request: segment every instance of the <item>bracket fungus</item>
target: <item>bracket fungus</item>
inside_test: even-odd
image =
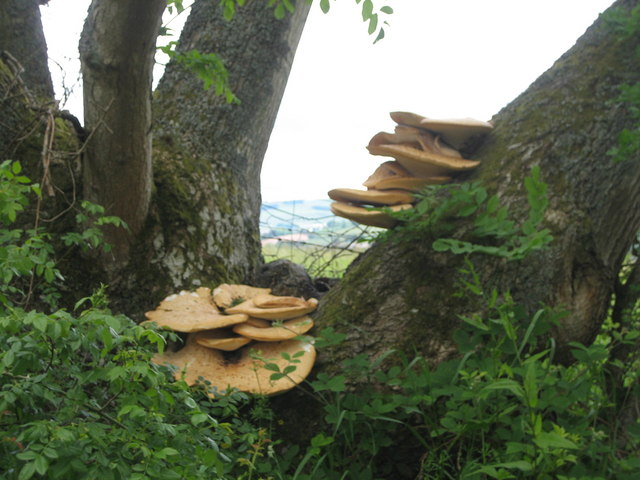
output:
[[[313,320],[307,315],[317,307],[318,301],[314,297],[307,300],[302,298],[270,295],[271,290],[243,285],[222,284],[212,292],[207,288],[201,288],[194,292],[185,292],[167,297],[155,310],[145,314],[148,320],[142,323],[154,322],[161,326],[179,332],[187,333],[185,346],[179,350],[157,355],[152,359],[154,363],[174,365],[174,375],[176,379],[184,378],[190,386],[202,379],[211,384],[211,396],[230,387],[243,391],[270,395],[288,390],[303,380],[309,373],[315,360],[315,349],[311,343],[296,339],[313,328]],[[273,372],[263,368],[266,361],[279,365],[281,371],[292,364],[296,367],[294,371],[274,381],[269,378]]]
[[[158,326],[185,333],[222,328],[248,321],[248,314],[227,315],[220,311],[213,302],[208,288],[201,288],[194,292],[182,291],[178,294],[170,295],[162,301],[155,311],[145,313],[148,322],[155,322]]]
[[[271,294],[271,289],[254,287],[240,284],[221,284],[213,290],[212,296],[215,304],[219,307],[223,309],[229,308],[253,297],[257,295],[267,294]]]
[[[183,379],[189,385],[195,385],[204,380],[211,383],[209,395],[213,396],[231,388],[235,388],[241,391],[259,394],[272,395],[286,391],[301,383],[310,372],[316,357],[315,349],[311,343],[295,340],[275,342],[258,342],[242,348],[230,358],[222,351],[201,345],[190,334],[184,347],[176,352],[169,352],[153,357],[154,363],[171,365],[175,367],[174,375],[175,379]],[[271,380],[272,370],[264,368],[267,363],[277,364],[281,371],[291,364],[297,366],[294,371],[276,380]],[[294,359],[296,363],[291,363],[286,357]]]
[[[243,314],[260,319],[271,320],[286,320],[299,317],[307,314],[315,310],[318,304],[318,300],[314,298],[306,300],[295,297],[280,297],[282,302],[274,302],[273,299],[278,297],[269,295],[272,304],[265,303],[267,300],[266,296],[260,296],[252,298],[231,308],[226,309],[224,313],[233,314]]]
[[[393,133],[381,132],[373,136],[366,149],[373,155],[392,157],[394,160],[383,162],[363,184],[368,190],[342,189],[333,189],[327,195],[336,202],[331,203],[331,209],[334,214],[363,224],[384,228],[392,228],[398,221],[386,212],[411,208],[414,202],[413,194],[430,185],[443,184],[455,180],[456,175],[476,168],[480,162],[464,158],[459,150],[475,138],[488,133],[494,127],[489,123],[472,119],[432,119],[410,112],[391,112],[390,116],[397,124]]]

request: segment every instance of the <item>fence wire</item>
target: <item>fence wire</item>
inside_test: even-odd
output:
[[[297,202],[286,202],[287,209],[264,203],[262,207],[260,226],[263,256],[267,262],[279,259],[286,259],[304,266],[312,278],[324,277],[335,278],[341,277],[347,267],[358,255],[370,246],[366,239],[371,237],[375,229],[329,214],[328,205],[320,210],[317,216],[303,215],[296,213]]]

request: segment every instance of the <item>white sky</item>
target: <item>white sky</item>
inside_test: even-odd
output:
[[[573,45],[575,41],[614,0],[375,0],[377,7],[387,4],[393,7],[384,39],[374,45],[361,20],[359,6],[352,0],[332,1],[330,14],[323,15],[318,6],[313,6],[302,37],[263,166],[262,175],[262,195],[264,201],[326,198],[327,190],[340,187],[362,188],[361,184],[385,158],[369,155],[365,147],[371,137],[379,131],[394,131],[388,112],[404,110],[435,118],[470,117],[487,120],[523,91],[563,53]],[[65,57],[77,57],[77,42],[89,0],[53,0],[42,10],[50,57],[63,64]],[[73,113],[78,114],[81,102],[67,105]],[[75,82],[75,73],[67,73],[66,84]],[[77,63],[70,71],[78,71]]]

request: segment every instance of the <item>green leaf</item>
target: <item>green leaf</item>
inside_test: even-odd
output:
[[[295,371],[298,368],[294,365],[287,365],[282,372],[285,375],[287,375]]]
[[[40,456],[37,456],[34,462],[34,467],[37,473],[41,475],[45,474],[48,468],[48,462],[46,458],[42,455],[38,455]]]
[[[538,389],[536,373],[536,363],[532,361],[533,362],[528,362],[525,375],[524,382],[524,388],[529,406],[535,408],[538,403]]]
[[[193,415],[192,415],[190,420],[193,425],[196,426],[207,421],[208,419],[208,415],[204,413],[197,413]]]
[[[18,476],[18,480],[29,480],[34,474],[36,470],[34,461],[29,463],[25,464],[21,470]]]
[[[175,456],[180,454],[181,453],[177,450],[173,448],[169,447],[166,447],[161,450],[155,453],[155,457],[162,459],[163,459],[169,456]]]
[[[542,432],[532,440],[543,450],[558,449],[578,449],[578,446],[572,441],[566,438],[555,432]]]
[[[59,458],[59,456],[58,452],[54,449],[50,447],[45,447],[42,452],[45,456],[51,459],[55,459]]]
[[[393,12],[393,8],[389,6],[384,6],[380,8],[380,11],[386,14],[392,14]]]
[[[285,14],[285,6],[281,3],[279,3],[274,10],[274,15],[276,19],[280,20],[284,18]]]
[[[467,217],[471,215],[477,211],[477,205],[472,204],[470,205],[465,206],[458,211],[458,216],[463,217]]]
[[[484,323],[483,323],[481,318],[479,316],[465,317],[461,317],[463,316],[459,317],[466,323],[482,331],[489,331],[489,327]]]
[[[509,391],[515,395],[520,398],[524,397],[524,392],[521,386],[516,382],[512,380],[508,379],[499,379],[483,387],[481,391],[485,392],[489,391],[498,390],[504,390]]]
[[[382,27],[379,31],[377,36],[375,40],[374,39],[374,44],[379,41],[383,39],[385,35],[385,32],[383,28]]]
[[[265,363],[263,367],[264,368],[267,370],[273,371],[276,372],[280,372],[280,368],[277,364],[273,363]]]
[[[369,32],[370,36],[372,34],[376,31],[378,22],[378,15],[376,14],[372,14],[369,20],[368,34]]]
[[[316,447],[317,448],[326,446],[331,444],[334,442],[334,438],[330,436],[326,436],[322,433],[319,433],[311,439],[311,443],[312,447]]]
[[[363,21],[365,21],[369,20],[372,16],[373,8],[373,4],[372,0],[364,0],[362,7],[362,17]]]
[[[20,460],[27,461],[35,459],[38,456],[37,453],[31,450],[27,450],[27,451],[18,452],[15,457],[19,459]]]
[[[320,0],[320,7],[323,13],[328,13],[330,9],[330,4],[329,0]]]

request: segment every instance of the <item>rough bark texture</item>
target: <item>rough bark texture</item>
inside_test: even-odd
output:
[[[506,262],[500,259],[476,255],[473,260],[486,284],[510,291],[529,312],[546,305],[569,311],[557,333],[559,342],[577,341],[590,342],[604,318],[620,264],[640,226],[640,163],[637,158],[616,164],[606,152],[616,144],[620,130],[631,125],[630,115],[617,99],[620,84],[637,82],[640,78],[640,67],[636,51],[638,38],[621,40],[606,22],[599,19],[575,45],[520,96],[493,118],[495,129],[473,156],[483,163],[475,175],[492,193],[498,193],[503,204],[509,206],[514,220],[525,220],[527,199],[522,181],[534,165],[540,165],[543,181],[548,184],[550,204],[542,226],[552,229],[554,240],[549,248],[520,262]],[[468,298],[453,298],[462,258],[433,251],[430,246],[434,239],[426,235],[421,242],[409,245],[389,243],[375,245],[354,264],[338,287],[325,296],[317,317],[317,326],[331,325],[349,334],[349,341],[339,350],[324,355],[323,363],[337,367],[336,360],[360,352],[376,355],[392,347],[407,351],[416,350],[436,360],[451,351],[450,336],[457,322],[457,315],[476,311],[482,307]],[[638,2],[622,0],[617,6],[628,8]]]
[[[526,312],[532,312],[544,305],[568,312],[555,335],[560,345],[569,341],[591,342],[606,314],[621,262],[640,227],[640,158],[614,163],[607,153],[616,144],[621,130],[634,124],[630,114],[618,100],[618,85],[640,81],[640,61],[636,53],[640,40],[638,36],[624,40],[600,18],[581,39],[529,88],[492,119],[495,129],[470,156],[483,162],[476,173],[466,179],[479,179],[491,193],[499,193],[502,204],[510,206],[512,218],[523,222],[527,212],[527,196],[522,182],[533,166],[540,165],[542,180],[548,184],[550,204],[542,226],[551,229],[555,239],[548,248],[521,261],[510,262],[477,254],[472,259],[484,285],[510,291]],[[464,258],[431,249],[434,235],[428,235],[413,244],[388,242],[376,244],[353,263],[340,283],[325,295],[315,316],[316,331],[329,326],[348,336],[341,345],[320,351],[314,372],[340,373],[342,360],[363,353],[376,357],[391,349],[423,356],[435,363],[456,354],[451,336],[460,320],[458,316],[481,312],[486,306],[472,295],[457,296]],[[280,418],[287,419],[279,434],[299,443],[305,432],[317,432],[322,426],[322,408],[306,399],[299,391],[272,400]],[[418,467],[423,448],[410,439],[396,439],[388,464]],[[617,2],[619,8],[632,8],[638,0]],[[417,471],[407,475],[398,471],[392,478],[415,478]],[[470,229],[462,222],[460,233]]]
[[[57,106],[54,101],[52,83],[47,64],[47,48],[43,33],[38,0],[7,0],[1,2],[0,17],[0,110],[2,114],[0,121],[0,162],[7,160],[20,161],[25,174],[43,187],[44,195],[37,206],[40,225],[50,223],[51,218],[56,218],[73,204],[75,197],[74,187],[79,164],[77,155],[78,147],[77,139],[70,125],[57,116]],[[20,225],[32,228],[36,223],[36,204],[35,198],[27,212],[18,219]],[[68,228],[70,223],[59,220],[53,229]]]
[[[130,233],[120,228],[107,231],[107,239],[113,246],[113,256],[105,260],[105,267],[118,266],[127,263],[130,243],[141,230],[148,212],[152,185],[151,150],[151,106],[152,74],[156,44],[163,12],[166,7],[166,0],[94,0],[90,7],[81,38],[80,47],[83,82],[85,125],[90,134],[86,149],[83,177],[84,198],[107,208],[107,214],[118,216],[128,224]]]
[[[196,49],[203,53],[215,52],[222,57],[229,72],[229,83],[241,104],[228,104],[211,89],[206,91],[199,79],[176,63],[170,63],[156,93],[155,111],[154,176],[155,191],[150,217],[142,241],[134,252],[130,279],[146,285],[154,292],[152,297],[146,292],[140,300],[146,305],[177,289],[192,288],[197,284],[214,285],[226,281],[243,281],[252,276],[261,262],[259,233],[260,183],[259,178],[262,161],[309,7],[305,2],[298,3],[295,13],[278,21],[264,2],[253,1],[238,9],[232,21],[224,21],[217,2],[196,1],[180,38],[180,50]]]
[[[4,65],[0,95],[0,104],[3,114],[0,120],[0,160],[24,158],[24,150],[32,150],[25,140],[33,129],[38,115],[34,115],[34,108],[45,110],[47,105],[53,98],[53,91],[51,79],[47,65],[47,51],[43,33],[38,0],[3,0],[0,9],[0,57]]]
[[[47,49],[42,26],[38,0],[0,0],[0,50],[10,53],[20,64],[25,69],[20,76],[28,89],[38,97],[45,97],[49,100],[53,99],[53,87],[47,63]]]
[[[222,55],[230,72],[230,85],[243,103],[232,106],[206,89],[194,74],[173,63],[169,65],[157,96],[157,141],[154,147],[154,176],[148,163],[150,74],[149,53],[156,30],[155,20],[165,0],[134,2],[94,0],[83,34],[82,54],[86,93],[86,122],[91,131],[84,177],[86,198],[102,204],[127,221],[134,231],[143,228],[131,245],[112,235],[107,240],[122,246],[112,264],[103,265],[80,254],[65,252],[64,262],[59,265],[65,276],[70,302],[87,294],[101,282],[109,282],[113,308],[142,320],[142,312],[155,307],[159,300],[173,291],[201,284],[214,286],[222,282],[249,280],[261,263],[259,236],[260,167],[309,7],[304,1],[294,13],[279,21],[265,2],[251,2],[238,10],[232,23],[224,21],[215,1],[196,1],[182,37],[183,50],[197,49],[204,53],[214,52]],[[0,83],[5,116],[0,126],[2,159],[10,156],[34,167],[30,178],[41,179],[43,152],[52,153],[51,170],[57,195],[44,201],[55,204],[51,214],[40,213],[56,220],[48,227],[67,229],[73,221],[81,192],[76,192],[79,147],[72,129],[60,119],[51,124],[56,112],[35,113],[24,93],[28,91],[10,68],[0,61]],[[32,25],[35,31],[20,30],[24,43],[32,36],[42,38],[41,25]],[[153,194],[144,224],[140,220],[149,191]],[[49,128],[55,138],[53,149],[43,147]]]

